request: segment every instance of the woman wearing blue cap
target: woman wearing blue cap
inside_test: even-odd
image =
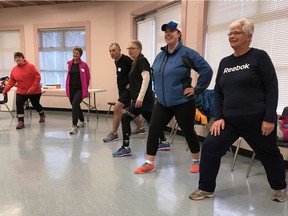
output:
[[[176,21],[172,21],[162,26],[161,30],[165,32],[165,40],[167,45],[161,48],[161,52],[156,57],[152,66],[152,73],[157,101],[154,108],[149,128],[149,134],[147,140],[147,149],[146,162],[134,171],[136,174],[140,174],[155,171],[154,161],[157,151],[159,134],[171,120],[175,116],[188,144],[189,148],[192,153],[193,162],[189,172],[199,172],[199,157],[200,147],[194,127],[195,109],[195,95],[203,92],[208,86],[211,80],[213,71],[204,58],[200,56],[197,52],[183,45],[181,41],[182,32],[179,25]],[[199,75],[199,76],[196,86],[191,86],[191,69],[195,70]]]

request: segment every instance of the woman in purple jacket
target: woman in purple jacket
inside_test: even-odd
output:
[[[81,109],[80,105],[83,99],[88,97],[88,89],[90,78],[90,71],[88,66],[86,62],[82,61],[80,57],[82,56],[83,52],[82,48],[77,47],[73,49],[73,59],[68,62],[68,72],[66,82],[66,94],[69,98],[70,102],[72,106],[72,127],[69,134],[75,134],[78,132],[78,128],[86,126],[83,113]],[[79,119],[81,123],[77,125]]]

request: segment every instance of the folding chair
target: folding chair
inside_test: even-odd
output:
[[[175,120],[175,121],[172,127],[171,126],[171,131],[169,136],[170,142],[170,144],[172,144],[179,128],[179,126],[176,119]]]
[[[0,100],[0,105],[2,105],[6,106],[7,109],[12,117],[13,119],[14,117],[14,116],[12,112],[7,104],[8,100],[8,94],[4,94],[3,96],[3,100],[1,102]],[[3,88],[0,90],[0,92],[2,92]]]
[[[243,139],[244,138],[240,137],[237,142],[236,145],[236,150],[234,154],[231,166],[231,173],[234,169],[236,161],[241,145],[241,143]],[[247,179],[249,175],[254,161],[256,155],[255,152],[251,149],[249,150],[253,151],[253,154],[251,158],[250,163],[246,172],[246,177]]]
[[[285,107],[282,112],[282,116],[288,116],[288,107]]]
[[[246,175],[246,177],[248,177],[252,167],[254,160],[256,156],[255,152],[254,151],[248,168]],[[282,116],[288,116],[288,107],[285,107],[282,112]]]
[[[107,105],[108,103],[109,107],[106,117],[106,122],[108,118],[112,107],[115,106],[116,102],[108,102]]]
[[[2,101],[1,99],[0,101],[0,105],[2,105],[6,106],[6,108],[9,112],[12,117],[13,118],[14,118],[14,114],[13,116],[12,112],[7,104],[8,100],[8,94],[4,94],[3,97]],[[8,76],[4,77],[1,77],[0,80],[0,93],[2,93],[4,88],[5,87],[7,82],[8,82],[9,78]]]
[[[31,105],[31,101],[28,99],[24,104],[24,108],[25,106],[26,110],[29,109],[30,113],[30,117],[32,114],[32,109],[30,103]]]

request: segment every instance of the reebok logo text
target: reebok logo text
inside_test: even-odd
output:
[[[247,63],[240,66],[238,64],[236,67],[228,68],[224,68],[223,74],[224,73],[228,73],[237,71],[247,69],[251,69],[249,68],[250,64]]]

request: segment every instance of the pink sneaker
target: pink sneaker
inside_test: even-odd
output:
[[[137,174],[142,174],[150,172],[154,172],[156,169],[155,170],[155,166],[154,164],[150,164],[145,162],[145,163],[136,169],[135,169],[134,173]]]

